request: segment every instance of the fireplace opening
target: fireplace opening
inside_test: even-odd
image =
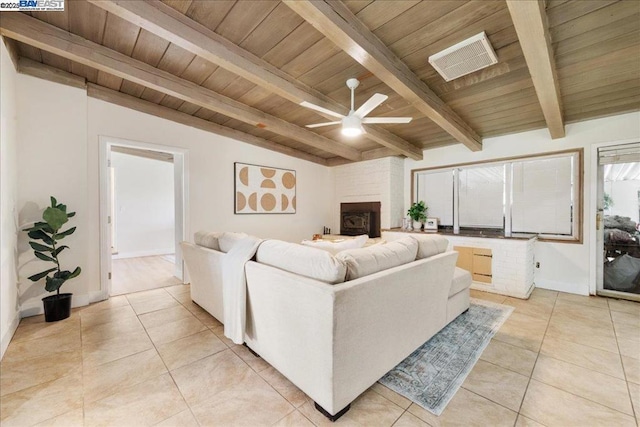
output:
[[[380,237],[381,233],[380,220],[380,202],[359,202],[357,203],[341,203],[340,208],[341,217],[340,226],[340,234],[352,236],[366,234],[373,238]]]

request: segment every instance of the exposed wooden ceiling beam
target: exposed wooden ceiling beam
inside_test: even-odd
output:
[[[86,88],[86,79],[59,69],[29,59],[21,56],[18,60],[18,66],[17,71],[20,73],[47,80],[57,83],[83,89]]]
[[[545,9],[545,2],[528,0],[506,0],[533,83],[544,116],[552,139],[565,137],[565,129],[558,80]]]
[[[177,45],[270,91],[295,103],[306,101],[343,114],[348,114],[348,108],[290,76],[264,60],[254,55],[158,0],[144,1],[88,0],[93,4],[154,34]],[[378,143],[412,159],[421,160],[423,156],[421,149],[379,126],[365,125],[367,132],[364,136]],[[336,119],[332,116],[326,116],[332,120]]]
[[[482,146],[481,137],[449,107],[385,45],[340,1],[284,0],[287,5],[339,47],[371,72],[435,123],[473,151],[481,150]]]
[[[163,106],[129,95],[100,86],[90,83],[87,86],[87,95],[90,97],[165,119],[247,143],[256,146],[267,149],[322,165],[327,165],[326,159],[249,134],[227,127]]]
[[[327,152],[356,161],[362,160],[362,155],[359,151],[246,105],[142,62],[41,21],[21,13],[4,13],[0,22],[0,34],[77,62],[128,80],[249,124],[263,127],[269,131],[292,139]]]
[[[6,37],[2,37],[6,48],[8,52],[10,58],[16,70],[18,69],[18,65],[19,55],[18,51],[19,49],[16,41]]]

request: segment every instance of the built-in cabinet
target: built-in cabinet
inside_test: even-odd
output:
[[[472,289],[501,294],[524,299],[528,298],[534,287],[534,244],[537,237],[524,238],[484,237],[443,234],[449,241],[449,249],[453,249],[459,252],[458,266],[471,272],[473,280]],[[407,235],[408,231],[383,231],[382,238],[388,241],[396,240]]]
[[[453,250],[457,251],[459,254],[457,262],[457,266],[470,272],[474,281],[490,284],[492,283],[492,253],[491,249],[462,246],[453,246]]]

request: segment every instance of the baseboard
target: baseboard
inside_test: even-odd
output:
[[[112,259],[121,259],[142,257],[153,256],[170,255],[175,253],[175,250],[170,248],[166,248],[164,249],[151,250],[145,251],[125,252],[112,255]]]
[[[108,292],[104,290],[100,290],[98,291],[94,291],[89,294],[89,302],[90,304],[98,302],[103,301],[109,298]]]
[[[528,299],[530,296],[535,286],[534,284],[530,285],[525,293],[517,293],[506,291],[501,290],[497,290],[490,285],[483,284],[482,282],[473,281],[470,289],[507,296],[520,299]]]
[[[20,312],[20,318],[30,317],[37,315],[44,314],[43,306],[41,300],[36,300],[22,305]],[[91,299],[89,294],[82,294],[82,295],[74,293],[72,299],[72,308],[85,306],[89,305]]]
[[[0,360],[2,359],[17,328],[19,324],[20,318],[20,313],[17,311],[8,329],[5,333],[0,339]]]
[[[555,281],[551,280],[545,280],[535,279],[535,286],[539,288],[556,291],[580,295],[589,295],[589,288],[588,284],[571,283]]]

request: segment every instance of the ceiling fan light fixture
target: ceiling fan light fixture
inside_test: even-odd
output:
[[[359,127],[343,127],[341,131],[342,135],[349,137],[353,137],[361,135],[363,132],[361,128]]]
[[[360,118],[356,116],[352,115],[347,115],[342,120],[342,127],[341,131],[342,135],[349,137],[353,137],[361,135],[363,131]]]

